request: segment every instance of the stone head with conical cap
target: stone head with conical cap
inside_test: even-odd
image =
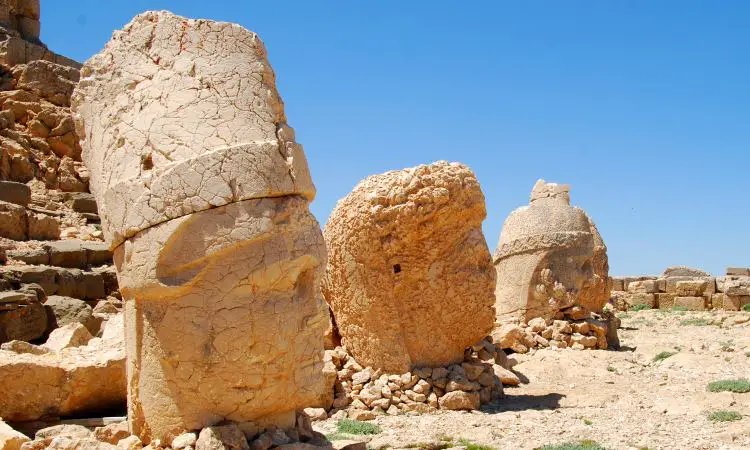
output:
[[[516,209],[505,221],[493,260],[497,271],[496,306],[498,322],[517,321],[527,321],[536,317],[552,318],[575,306],[581,306],[592,312],[600,312],[609,297],[606,248],[595,225],[582,209],[570,206],[569,186],[538,180],[532,190],[530,204]]]

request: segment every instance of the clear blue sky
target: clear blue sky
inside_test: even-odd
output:
[[[465,162],[476,172],[486,196],[488,215],[484,228],[490,250],[494,250],[504,218],[516,207],[527,203],[530,189],[537,178],[572,184],[572,200],[592,215],[608,246],[612,275],[659,273],[668,265],[692,265],[720,275],[728,265],[750,266],[750,1],[633,0],[627,1],[366,1],[112,0],[42,0],[42,38],[54,51],[82,61],[101,49],[113,32],[145,9],[168,9],[181,15],[237,22],[258,33],[266,43],[289,119],[305,149],[319,191],[312,210],[323,224],[337,201],[368,175],[442,159]]]

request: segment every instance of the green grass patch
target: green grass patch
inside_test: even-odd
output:
[[[338,432],[353,435],[370,435],[379,434],[382,430],[379,426],[375,424],[348,419],[343,419],[338,422],[337,427]]]
[[[626,312],[622,312],[617,314],[617,317],[621,319],[626,319],[630,318],[630,315]]]
[[[688,319],[680,321],[679,325],[682,326],[706,326],[710,325],[710,323],[707,319],[701,318],[697,318],[693,319]]]
[[[747,353],[746,351],[745,356],[750,358],[750,351],[748,352]]]
[[[607,371],[615,373],[616,371],[617,373],[617,369],[616,368],[612,366],[609,366],[605,369],[607,369]]]
[[[676,352],[663,351],[654,356],[653,361],[656,362],[662,361],[678,353]]]
[[[443,450],[448,449],[453,447],[453,444],[451,442],[431,443],[426,443],[422,442],[420,443],[415,443],[407,445],[405,448],[417,449],[422,450]]]
[[[463,446],[467,448],[467,450],[497,450],[492,447],[482,445],[478,444],[475,443],[466,439],[461,439],[458,441],[459,445]]]
[[[672,306],[671,311],[676,312],[684,312],[688,311],[688,308],[684,306]]]
[[[597,443],[597,442],[589,440],[582,441],[576,442],[571,442],[553,445],[546,445],[537,450],[607,450],[602,446]]]
[[[650,305],[646,304],[638,304],[629,308],[629,311],[634,312],[636,312],[646,310],[650,310],[652,309]]]
[[[589,425],[589,426],[593,424],[593,422],[592,421],[588,419],[584,419],[584,423],[585,425]]]
[[[739,412],[728,410],[717,410],[709,413],[707,417],[710,421],[717,422],[727,422],[741,420],[742,416]]]
[[[713,382],[708,384],[707,389],[710,392],[725,392],[746,393],[750,392],[750,380],[746,379],[735,379],[733,380],[721,380]]]
[[[742,307],[742,311],[749,312],[750,312],[750,304],[747,304]]]

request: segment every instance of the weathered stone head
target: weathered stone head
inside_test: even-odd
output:
[[[388,373],[403,373],[415,367],[434,367],[462,361],[465,348],[478,342],[491,331],[494,321],[494,296],[495,276],[489,251],[481,229],[486,214],[484,198],[477,179],[468,167],[457,163],[438,162],[433,164],[371,176],[359,183],[352,192],[339,202],[327,222],[324,233],[329,251],[329,260],[322,290],[333,312],[343,343],[361,365],[382,369]]]
[[[538,180],[532,191],[530,205],[518,208],[505,221],[494,257],[494,262],[497,273],[496,306],[498,322],[527,321],[535,317],[551,318],[561,313],[580,315],[586,312],[600,312],[609,298],[610,286],[606,248],[596,227],[583,210],[570,206],[569,186],[550,183]]]
[[[325,389],[322,372],[323,334],[328,323],[327,310],[318,287],[325,264],[325,248],[320,227],[307,208],[315,193],[303,152],[287,122],[263,44],[257,35],[235,24],[181,18],[165,11],[141,14],[112,38],[103,51],[86,62],[73,101],[76,124],[107,239],[113,248],[121,291],[125,300],[129,390],[129,419],[131,430],[147,442],[155,438],[168,441],[183,430],[194,430],[223,421],[239,422],[248,434],[263,425],[292,426],[296,411],[314,403]]]

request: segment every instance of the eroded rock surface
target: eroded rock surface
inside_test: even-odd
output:
[[[481,230],[481,224],[486,215],[484,198],[478,182],[469,168],[457,163],[438,162],[433,164],[371,176],[359,183],[350,194],[339,202],[328,220],[324,233],[329,251],[329,259],[323,290],[334,317],[345,346],[360,364],[393,373],[404,373],[417,366],[443,366],[462,361],[464,349],[480,341],[492,328],[495,278],[487,245]]]
[[[559,318],[581,319],[589,312],[600,312],[609,299],[611,283],[608,277],[608,262],[604,243],[596,227],[583,210],[570,206],[569,187],[539,180],[533,188],[529,205],[517,209],[506,219],[494,257],[497,274],[496,309],[498,322],[528,321],[538,317],[546,319]]]
[[[307,206],[315,194],[303,152],[287,122],[263,44],[257,35],[233,24],[182,18],[167,12],[149,12],[138,16],[114,36],[105,49],[86,63],[72,102],[85,160],[91,174],[91,188],[97,199],[104,232],[112,248],[125,305],[129,387],[129,418],[131,431],[147,443],[159,438],[166,443],[186,430],[198,430],[228,420],[245,431],[273,425],[283,429],[295,426],[295,412],[313,404],[323,395],[323,335],[329,320],[318,284],[325,264],[325,246],[320,228]]]

